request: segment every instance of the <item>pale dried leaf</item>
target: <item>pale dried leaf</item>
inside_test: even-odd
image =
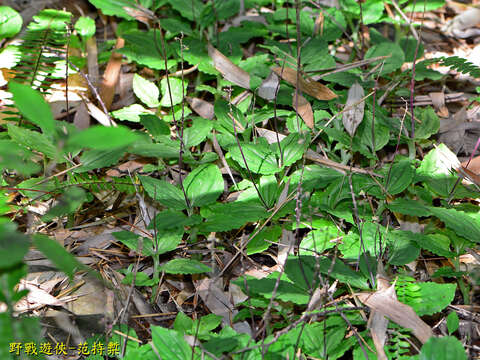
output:
[[[434,108],[436,111],[438,116],[444,117],[448,117],[449,114],[448,109],[445,105],[445,94],[442,92],[431,92],[429,95],[432,101]]]
[[[324,85],[310,79],[305,79],[301,76],[298,76],[298,88],[303,92],[319,100],[331,100],[337,97],[337,96],[334,92]],[[297,72],[293,69],[286,67],[275,67],[271,69],[279,76],[283,79],[295,87],[297,87]]]
[[[222,322],[225,325],[231,325],[232,321],[234,317],[238,311],[234,309],[234,307],[229,298],[228,294],[222,291],[222,289],[211,279],[206,278],[195,283],[196,289],[198,294],[201,298],[205,304],[208,309],[213,313],[223,318]]]
[[[309,102],[304,97],[300,95],[296,96],[297,94],[295,91],[292,101],[292,105],[298,114],[303,120],[307,126],[311,129],[313,129],[314,125],[314,116],[312,108]]]
[[[250,89],[250,75],[245,71],[236,65],[231,62],[228,58],[215,48],[212,45],[208,44],[208,54],[212,59],[215,67],[222,75],[226,79],[234,84],[246,89]]]
[[[373,293],[362,293],[358,294],[359,300],[373,310],[386,317],[392,321],[405,328],[412,329],[413,334],[424,344],[433,334],[433,333],[429,325],[426,324],[415,312],[411,307],[398,301],[396,294],[394,285],[391,285],[386,288],[379,287],[380,289]]]
[[[364,116],[365,101],[360,101],[365,95],[363,87],[356,82],[355,82],[348,91],[348,95],[346,105],[347,110],[344,111],[342,120],[345,128],[352,138],[354,134],[359,125],[362,121]]]
[[[122,63],[122,55],[114,51],[111,54],[110,58],[104,73],[103,78],[100,89],[100,96],[104,103],[107,109],[110,109],[115,93],[115,89],[119,79],[120,71]],[[115,49],[121,49],[124,45],[124,39],[118,38],[116,42]]]
[[[187,97],[187,101],[190,106],[197,114],[206,119],[212,120],[214,117],[214,106],[210,103],[204,100],[197,98],[193,98]]]
[[[261,97],[267,100],[273,100],[275,97],[276,93],[279,83],[279,78],[275,72],[271,71],[268,77],[264,80],[263,81],[257,90],[257,94]]]

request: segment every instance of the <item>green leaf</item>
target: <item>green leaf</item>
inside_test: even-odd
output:
[[[37,131],[33,131],[10,124],[7,124],[8,132],[9,135],[12,139],[14,141],[20,145],[35,150],[44,154],[47,158],[57,160],[59,155],[57,147],[53,143],[45,134],[40,133]]]
[[[421,124],[419,125],[416,124],[415,131],[415,139],[427,139],[436,134],[440,127],[440,122],[438,117],[432,107],[421,108],[417,107],[414,112],[415,113],[415,117],[421,121]]]
[[[185,199],[183,194],[181,190],[176,187],[165,181],[146,176],[140,176],[140,179],[145,190],[149,195],[153,199],[160,202],[163,205],[172,209],[177,210],[182,210],[186,208]]]
[[[437,207],[429,207],[432,214],[440,219],[449,228],[453,230],[456,234],[476,243],[480,243],[480,223],[475,219],[462,211],[459,211],[455,209],[449,209]]]
[[[134,20],[134,18],[127,13],[124,8],[125,7],[135,8],[135,2],[132,0],[89,0],[94,6],[101,10],[104,15],[117,16],[123,18],[127,20]]]
[[[402,10],[405,12],[421,12],[435,10],[440,8],[445,5],[445,0],[428,0],[430,1],[420,2],[409,2],[405,8]]]
[[[362,4],[362,20],[365,25],[376,23],[383,15],[384,7],[384,0],[368,0]]]
[[[415,170],[412,166],[410,160],[406,159],[402,159],[394,164],[392,167],[388,183],[386,185],[387,192],[391,195],[396,195],[400,193],[408,187],[412,182],[415,174]]]
[[[129,231],[120,231],[116,232],[112,232],[112,235],[119,241],[130,249],[135,251],[139,254],[146,256],[151,256],[155,254],[152,240]]]
[[[188,217],[181,211],[169,209],[160,212],[157,214],[153,222],[149,225],[148,229],[155,229],[160,230],[178,228],[182,228],[185,226],[190,226],[198,224],[202,222],[202,218],[198,214],[194,214]]]
[[[88,38],[92,37],[95,33],[96,29],[95,25],[95,21],[92,18],[88,17],[81,16],[77,21],[75,24],[75,29],[80,36],[84,38]]]
[[[398,44],[390,42],[384,42],[373,46],[367,51],[365,55],[365,59],[375,58],[381,56],[389,56],[389,58],[384,59],[384,65],[380,68],[381,70],[380,74],[385,75],[390,73],[398,69],[403,65],[404,61],[404,54],[402,50]],[[370,66],[374,66],[380,63],[382,61],[376,61]]]
[[[215,202],[218,197],[224,192],[224,181],[221,173],[217,166],[213,164],[205,164],[197,167],[185,178],[183,184],[191,206],[201,207]]]
[[[201,208],[200,212],[203,217],[206,218],[206,222],[201,225],[201,230],[206,232],[219,231],[226,231],[238,228],[249,222],[255,222],[261,219],[268,217],[269,213],[265,209],[261,203],[258,201],[242,202],[238,201],[231,203],[219,203]]]
[[[315,253],[322,253],[326,250],[334,247],[336,244],[335,240],[344,235],[331,221],[324,219],[316,219],[312,225],[315,229],[311,231],[302,239],[299,250],[299,254],[304,255],[311,255]]]
[[[397,295],[399,300],[407,305],[411,306],[419,316],[428,315],[432,315],[443,310],[453,301],[455,294],[456,284],[440,284],[432,282],[420,282],[422,283],[412,282],[403,283],[399,280],[396,285]]]
[[[170,135],[170,128],[166,122],[161,119],[157,116],[152,114],[146,114],[144,115],[140,115],[140,121],[142,124],[153,137],[156,138],[161,136]],[[192,146],[191,144],[186,147]]]
[[[266,250],[274,243],[278,241],[281,237],[281,226],[269,226],[271,227],[266,227],[262,230],[250,240],[247,245],[247,254],[250,255],[262,252]]]
[[[157,231],[156,238],[157,249],[156,253],[159,255],[175,250],[182,240],[184,232],[183,228],[177,228],[173,229],[161,231]]]
[[[162,98],[160,101],[160,105],[163,107],[168,107],[182,103],[183,98],[186,94],[187,83],[185,80],[183,83],[183,91],[182,88],[182,80],[178,78],[172,77],[167,78],[163,78],[161,81]],[[170,85],[170,91],[168,90]],[[171,99],[169,98],[171,93]],[[167,85],[169,81],[169,86]]]
[[[386,206],[393,212],[398,212],[402,214],[413,216],[429,216],[432,214],[429,207],[422,204],[421,202],[405,198],[398,198]]]
[[[160,93],[158,87],[154,83],[147,80],[137,74],[134,74],[133,81],[133,90],[136,96],[145,104],[149,107],[152,108],[158,107],[160,105],[159,98]]]
[[[55,130],[55,126],[53,116],[49,106],[40,94],[29,86],[11,81],[9,84],[9,90],[13,95],[13,100],[20,113],[33,123],[39,126],[45,134],[52,135]]]
[[[422,347],[421,351],[419,355],[419,360],[467,360],[467,356],[464,348],[461,342],[456,338],[452,336],[447,336],[443,337],[431,337]]]
[[[117,163],[120,158],[122,157],[125,152],[125,148],[115,148],[117,149],[105,150],[92,150],[84,152],[80,159],[83,166],[73,170],[75,172],[84,172],[95,169],[100,168],[106,167]]]
[[[26,176],[36,173],[41,170],[39,165],[30,160],[33,156],[32,152],[25,149],[12,141],[6,140],[0,140],[0,168],[14,170],[19,173]]]
[[[197,0],[167,0],[173,8],[179,12],[181,16],[191,21],[196,21],[199,17],[203,10],[204,5],[201,1]]]
[[[96,125],[88,128],[73,135],[67,140],[67,146],[74,148],[74,149],[89,148],[97,150],[107,150],[127,146],[139,139],[139,136],[126,126],[108,127],[100,125]]]
[[[255,173],[267,175],[275,174],[281,170],[277,164],[275,153],[268,144],[259,141],[258,143],[245,143],[241,144],[242,152],[238,146],[232,146],[230,149],[230,153],[232,157],[242,168],[246,169],[248,165],[249,170]],[[246,163],[243,159],[243,155],[245,157]]]
[[[189,344],[184,340],[183,335],[174,330],[167,329],[159,326],[151,326],[152,340],[153,344],[151,346],[155,348],[154,352],[158,354],[162,354],[162,359],[175,360],[181,360],[190,359],[192,356],[192,350]]]
[[[152,114],[152,113],[139,104],[133,104],[131,105],[118,110],[114,111],[111,113],[114,118],[125,121],[138,122],[140,122],[141,116],[147,114]]]
[[[49,238],[48,236],[40,234],[34,234],[34,244],[46,257],[50,259],[55,266],[66,274],[72,280],[75,273],[80,270],[84,270],[85,266],[82,264],[73,256],[67,251],[56,241]]]
[[[58,201],[42,218],[43,221],[48,222],[54,219],[54,218],[75,213],[83,204],[86,200],[86,195],[85,190],[79,187],[72,187],[66,192],[62,195]]]
[[[198,117],[193,120],[192,126],[185,129],[184,128],[183,139],[186,148],[188,148],[199,145],[202,141],[203,142],[210,133],[213,127],[213,122],[210,120]]]
[[[283,154],[283,166],[289,166],[298,160],[301,159],[309,143],[309,139],[297,133],[290,134],[280,142],[280,147]],[[280,152],[278,144],[272,144],[271,147],[276,150],[278,159],[280,157]]]
[[[167,273],[174,274],[197,274],[209,272],[212,270],[209,267],[200,262],[196,260],[183,258],[177,259],[169,260],[171,261],[160,267],[160,271],[163,271]]]
[[[390,257],[388,262],[390,264],[399,266],[407,264],[417,259],[420,254],[420,249],[417,245],[415,241],[416,235],[420,235],[408,231],[394,230],[388,233],[389,251]]]
[[[21,29],[23,21],[21,15],[15,10],[8,6],[0,6],[0,39],[11,37],[17,34]]]
[[[22,262],[23,258],[27,252],[29,248],[30,244],[27,237],[20,233],[15,230],[16,226],[12,223],[5,223],[0,225],[0,253],[4,254],[4,255],[8,254],[8,256],[0,256],[0,270],[2,270],[10,268],[17,264]],[[0,294],[2,292],[0,289]]]
[[[446,319],[447,326],[448,332],[450,335],[457,331],[459,327],[459,318],[456,312],[455,311],[451,311],[453,312],[450,312]]]

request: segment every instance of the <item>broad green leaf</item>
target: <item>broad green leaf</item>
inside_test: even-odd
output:
[[[283,154],[283,166],[289,166],[298,160],[301,159],[309,143],[309,139],[297,133],[290,134],[280,142],[280,147]],[[277,151],[277,157],[280,158],[280,150],[277,143],[270,146]]]
[[[184,340],[183,335],[178,333],[177,331],[158,326],[151,326],[152,340],[153,344],[150,345],[155,348],[155,353],[162,354],[162,359],[175,360],[181,360],[190,359],[192,356],[192,350],[189,344]]]
[[[193,120],[192,126],[184,129],[183,135],[183,139],[186,149],[198,145],[205,140],[205,139],[210,133],[213,127],[213,122],[210,120],[198,117]]]
[[[127,20],[133,20],[135,19],[125,11],[125,7],[135,8],[135,2],[132,0],[89,0],[94,6],[101,10],[104,15],[117,16],[123,18]]]
[[[82,166],[72,171],[76,172],[84,172],[95,169],[105,167],[116,164],[125,152],[125,148],[115,148],[117,149],[105,150],[91,150],[84,152],[80,159]]]
[[[455,311],[451,311],[453,312],[450,312],[446,319],[448,332],[450,335],[457,331],[459,327],[459,318],[456,312]]]
[[[160,93],[158,87],[152,82],[145,79],[138,74],[134,74],[133,81],[133,90],[136,96],[146,105],[151,108],[157,107],[160,105],[159,98]]]
[[[420,202],[406,198],[398,198],[386,206],[393,212],[398,212],[402,214],[413,216],[429,216],[432,214],[429,207],[424,205]]]
[[[9,135],[12,139],[14,141],[20,145],[42,153],[48,158],[51,159],[58,160],[58,149],[53,143],[46,135],[41,133],[37,131],[33,131],[20,127],[10,124],[7,125]]]
[[[226,131],[231,134],[240,133],[244,131],[243,129],[246,125],[246,120],[242,112],[238,108],[222,99],[215,101],[214,110],[217,120],[215,123],[215,128],[222,132]]]
[[[0,256],[0,270],[8,269],[17,264],[22,262],[23,258],[27,252],[29,248],[30,244],[26,236],[16,231],[16,225],[9,223],[0,224],[0,253],[4,254],[4,256]]]
[[[154,221],[147,227],[150,229],[155,229],[160,230],[178,228],[182,228],[185,226],[190,226],[198,224],[202,222],[202,218],[198,214],[194,214],[190,216],[185,215],[182,211],[169,209],[160,212],[156,215]]]
[[[183,258],[178,258],[180,259],[175,259],[171,260],[167,263],[165,265],[161,266],[159,270],[167,273],[174,274],[197,274],[209,272],[212,270],[209,267],[200,262],[196,260]]]
[[[82,264],[62,246],[56,241],[52,239],[45,235],[39,234],[34,234],[34,244],[46,257],[50,259],[55,266],[66,274],[72,280],[74,275],[76,271],[82,270],[86,267]]]
[[[133,272],[128,272],[122,280],[122,284],[131,285],[135,279],[134,285],[135,283],[135,286],[154,286],[157,281],[158,280],[152,279],[146,273],[138,271],[135,275]]]
[[[17,34],[21,29],[23,21],[21,15],[15,10],[8,6],[0,6],[0,39],[11,37]]]
[[[167,159],[178,159],[180,151],[180,142],[168,139],[168,141],[162,138],[163,139],[159,139],[158,143],[145,143],[137,142],[131,145],[128,150],[129,153],[140,155],[147,157],[151,157]],[[187,156],[190,152],[184,150],[184,161]]]
[[[159,202],[163,205],[172,209],[177,210],[182,210],[186,208],[185,199],[182,191],[173,185],[165,181],[146,176],[140,176],[140,179],[145,190],[151,198]]]
[[[131,105],[118,110],[114,111],[111,113],[113,117],[119,120],[135,122],[140,122],[141,116],[144,115],[148,114],[152,114],[149,110],[145,109],[142,105],[138,104],[133,104]]]
[[[445,309],[453,300],[455,295],[456,287],[456,283],[448,284],[440,284],[432,282],[417,282],[412,278],[410,278],[412,282],[406,282],[398,281],[396,285],[397,295],[399,300],[407,305],[411,306],[419,316],[428,315],[432,315]]]
[[[174,329],[175,330],[180,333],[186,333],[192,329],[194,322],[191,318],[186,315],[183,311],[179,311],[176,317],[173,325]]]
[[[129,231],[118,231],[111,234],[119,241],[130,249],[135,251],[139,254],[146,256],[151,256],[155,254],[153,242],[150,238],[143,237],[139,235]]]
[[[406,189],[412,182],[415,174],[415,169],[411,165],[411,161],[407,159],[403,159],[393,165],[391,170],[389,173],[388,183],[386,184],[386,188],[387,192],[391,195],[396,195],[400,193]]]
[[[432,337],[422,346],[421,351],[419,355],[419,360],[467,360],[467,356],[464,348],[462,344],[456,337],[450,336],[446,336],[442,337]]]
[[[50,107],[39,93],[27,85],[17,83],[13,81],[9,83],[9,90],[13,95],[13,100],[20,113],[33,123],[39,126],[46,135],[53,135],[55,128],[53,116]]]
[[[414,113],[415,113],[415,117],[421,121],[421,123],[415,125],[415,139],[427,139],[436,134],[440,127],[440,121],[433,108],[432,107],[422,108],[416,107]]]
[[[54,219],[54,218],[75,213],[83,204],[87,200],[85,190],[79,187],[72,187],[62,195],[58,201],[42,218],[43,221],[48,222]]]
[[[156,138],[160,136],[170,135],[170,128],[168,124],[157,116],[152,114],[146,114],[140,116],[140,121],[142,124],[153,137]]]
[[[278,198],[279,192],[280,190],[277,181],[276,177],[273,175],[266,176],[262,176],[260,179],[260,183],[258,189],[263,199],[266,203],[269,208],[272,208],[275,204]],[[257,197],[258,195],[255,190],[254,196]]]
[[[139,139],[138,135],[126,126],[108,127],[100,125],[96,125],[88,128],[73,135],[67,140],[67,145],[75,149],[88,148],[99,150],[107,150],[127,146]]]
[[[384,7],[384,0],[368,0],[362,4],[362,20],[365,25],[376,23],[383,15]]]
[[[263,142],[255,143],[245,143],[241,144],[242,151],[238,146],[232,146],[230,149],[230,153],[232,157],[242,168],[247,169],[247,168],[254,173],[269,175],[277,173],[282,169],[277,166],[277,159],[273,150],[269,146],[269,145]]]
[[[184,232],[183,228],[177,228],[173,229],[161,231],[157,231],[156,237],[156,241],[157,249],[156,253],[160,255],[171,251],[175,250],[182,240]]]
[[[342,242],[337,246],[344,258],[351,259],[356,259],[365,252],[368,252],[375,257],[380,252],[380,242],[383,238],[385,230],[381,225],[370,222],[366,222],[362,224],[362,240],[357,230],[351,231],[343,237]]]
[[[337,239],[344,235],[331,221],[324,219],[317,219],[313,225],[315,229],[311,231],[302,239],[299,250],[299,254],[304,255],[312,255],[316,253],[321,253],[328,249],[335,247]]]
[[[19,173],[26,176],[39,172],[42,169],[39,165],[30,160],[33,156],[32,152],[20,146],[14,142],[9,140],[0,140],[0,168],[14,170]]]
[[[368,289],[369,287],[368,283],[366,280],[360,273],[356,272],[346,265],[338,258],[333,261],[327,257],[301,256],[289,256],[286,262],[285,269],[285,274],[296,286],[300,286],[310,290],[313,284],[318,285],[318,277],[314,276],[318,272],[331,277],[351,286],[362,289]]]
[[[388,263],[390,264],[399,266],[407,264],[417,259],[420,254],[420,249],[417,245],[414,239],[417,234],[407,231],[393,230],[388,233],[389,253],[390,255]]]
[[[215,202],[218,197],[224,192],[224,181],[221,173],[218,167],[213,164],[205,164],[197,167],[185,178],[183,183],[187,196],[190,201],[190,206],[199,207],[210,204]]]
[[[201,208],[200,213],[206,220],[200,227],[202,231],[211,232],[215,232],[226,231],[239,228],[249,222],[255,222],[261,219],[268,217],[269,213],[265,209],[261,203],[258,201],[242,202],[237,201],[232,203],[219,203]]]
[[[456,234],[476,243],[480,243],[480,224],[477,220],[463,212],[455,209],[451,209],[436,207],[429,207],[432,214],[440,219],[449,228],[453,230]]]
[[[281,226],[270,226],[266,227],[262,230],[250,240],[247,245],[247,254],[250,255],[262,252],[266,250],[274,243],[278,241],[281,237]]]
[[[399,45],[391,42],[383,42],[369,48],[365,55],[365,59],[375,58],[381,56],[390,56],[384,60],[384,64],[381,68],[381,74],[384,75],[388,74],[398,69],[403,65],[404,61],[404,54],[402,50]],[[371,66],[377,65],[381,61],[375,61]]]
[[[183,83],[183,91],[182,88],[182,80],[178,78],[174,77],[164,78],[161,81],[162,98],[160,101],[160,105],[163,107],[171,107],[169,106],[180,104],[186,94],[187,83],[185,80]]]
[[[430,1],[420,2],[409,2],[405,8],[402,10],[405,12],[425,12],[438,9],[445,5],[445,0],[428,0]]]
[[[197,0],[167,0],[173,8],[178,11],[181,16],[191,21],[197,21],[199,17],[203,10],[204,5],[201,1]]]
[[[96,29],[95,25],[95,21],[92,18],[88,17],[81,16],[77,21],[75,24],[75,29],[80,36],[85,38],[89,38],[93,36],[95,33]]]

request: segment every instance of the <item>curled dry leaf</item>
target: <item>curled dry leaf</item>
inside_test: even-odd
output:
[[[331,100],[337,97],[337,96],[334,92],[324,85],[310,79],[305,79],[301,76],[298,76],[298,88],[303,92],[319,100]],[[275,67],[271,69],[276,73],[276,74],[289,83],[295,87],[297,87],[297,72],[293,69],[285,67],[282,70],[282,67]]]
[[[292,104],[293,107],[301,118],[302,118],[306,125],[311,129],[313,129],[314,125],[314,116],[312,108],[309,102],[304,97],[300,95],[295,92],[293,97]]]
[[[412,329],[413,334],[423,343],[424,343],[434,335],[429,325],[426,324],[415,312],[411,307],[398,301],[396,294],[394,285],[384,285],[373,293],[360,293],[358,297],[360,301],[376,312],[405,328]]]
[[[190,106],[197,114],[206,119],[212,120],[214,117],[214,106],[210,103],[206,101],[199,98],[193,98],[187,97],[187,101]]]
[[[267,100],[273,100],[275,97],[278,85],[279,85],[279,78],[276,73],[272,71],[266,79],[262,82],[257,91],[258,95],[263,98]]]
[[[362,121],[364,116],[364,111],[365,101],[360,101],[364,96],[364,91],[362,87],[356,82],[355,82],[349,90],[346,105],[346,109],[343,114],[343,125],[352,138],[354,134],[359,125]]]
[[[236,65],[231,62],[228,58],[215,48],[212,45],[208,44],[208,54],[212,59],[215,67],[222,75],[226,79],[234,84],[246,89],[250,89],[250,75],[245,71]]]

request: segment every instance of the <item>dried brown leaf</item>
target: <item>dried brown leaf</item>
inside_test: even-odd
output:
[[[222,75],[226,79],[234,84],[246,89],[250,89],[250,75],[245,71],[236,65],[231,62],[228,58],[215,48],[212,45],[208,44],[208,54],[212,59],[215,67]]]
[[[206,119],[212,120],[214,117],[214,106],[210,103],[204,100],[197,98],[191,98],[187,97],[187,101],[190,106],[197,114]]]
[[[337,97],[337,96],[334,92],[324,85],[317,82],[309,79],[305,79],[301,76],[298,76],[298,88],[303,92],[319,100],[331,100]],[[295,87],[297,87],[297,71],[288,67],[284,67],[282,72],[282,67],[275,67],[271,69],[276,73],[276,74],[289,83]]]
[[[298,114],[303,120],[307,126],[311,129],[313,129],[314,125],[314,116],[312,108],[309,102],[304,97],[300,95],[296,96],[297,94],[295,91],[292,101],[292,105]]]
[[[405,328],[412,329],[413,334],[424,344],[433,334],[433,333],[429,325],[426,324],[415,312],[411,307],[398,301],[396,294],[394,285],[391,285],[386,288],[381,288],[373,293],[360,293],[358,297],[362,303],[363,303],[373,310],[386,317],[392,321]]]
[[[364,109],[365,103],[364,101],[360,101],[365,95],[363,87],[356,82],[355,82],[348,91],[348,95],[345,107],[347,107],[343,114],[343,119],[342,117],[343,125],[352,138],[356,130],[362,121],[364,116]]]

